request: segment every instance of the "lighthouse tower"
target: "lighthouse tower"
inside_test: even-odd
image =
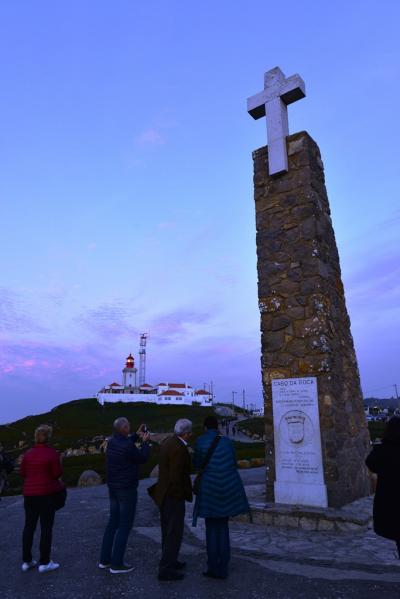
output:
[[[130,392],[133,393],[136,387],[136,380],[137,370],[134,365],[134,358],[130,353],[126,360],[126,364],[123,370],[123,385],[125,388],[126,392]]]

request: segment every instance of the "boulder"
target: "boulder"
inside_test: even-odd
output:
[[[82,487],[95,486],[102,484],[102,479],[100,475],[96,472],[93,470],[85,470],[80,476],[78,482],[78,487]]]
[[[252,458],[250,461],[252,467],[259,467],[264,465],[265,463],[265,462],[264,458]]]
[[[249,460],[248,460],[242,459],[244,460],[239,460],[237,463],[237,467],[240,469],[244,469],[251,468],[251,464]]]

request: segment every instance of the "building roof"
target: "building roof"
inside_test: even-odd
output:
[[[171,388],[191,388],[191,386],[181,383],[170,383],[167,385]]]
[[[195,395],[211,395],[211,393],[205,390],[199,390],[195,392]]]
[[[170,390],[167,390],[160,394],[160,396],[182,396],[183,394],[179,392]]]
[[[114,382],[110,384],[109,387],[121,386],[123,386],[118,383]]]
[[[167,386],[166,383],[159,383],[155,386],[158,387],[163,386]]]
[[[144,383],[144,384],[139,387],[141,388],[153,388],[152,386],[146,383]]]

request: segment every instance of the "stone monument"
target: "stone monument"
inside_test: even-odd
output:
[[[370,494],[369,480],[364,461],[369,448],[369,434],[364,413],[358,368],[345,300],[338,254],[324,179],[323,165],[317,143],[305,132],[288,135],[287,105],[305,96],[304,82],[297,74],[287,79],[278,67],[265,74],[265,90],[248,100],[248,111],[254,118],[267,117],[268,146],[254,151],[254,192],[256,212],[259,305],[261,318],[262,371],[265,406],[266,434],[267,499],[276,503],[338,507]]]

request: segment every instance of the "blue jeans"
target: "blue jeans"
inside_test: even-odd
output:
[[[108,523],[105,530],[103,539],[100,559],[100,563],[105,564],[111,564],[112,567],[121,567],[124,563],[124,556],[129,535],[133,525],[137,501],[137,489],[113,489],[109,488],[110,508],[110,514]]]
[[[228,574],[228,566],[230,559],[229,518],[205,518],[206,532],[206,541],[208,561],[208,571],[214,575],[224,578],[226,578]]]

